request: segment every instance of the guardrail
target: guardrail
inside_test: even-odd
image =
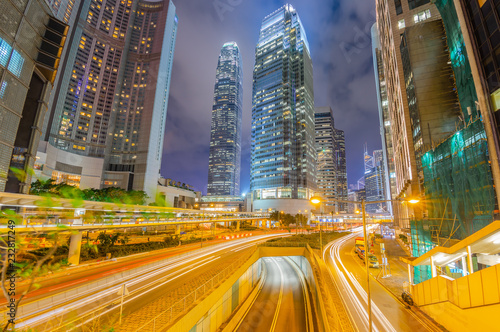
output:
[[[207,293],[215,288],[236,271],[238,267],[239,267],[252,256],[257,249],[255,248],[248,254],[242,257],[241,257],[195,290],[174,304],[166,310],[135,330],[135,332],[142,331],[157,331],[157,328],[162,329],[169,325],[169,324],[188,310],[195,303],[203,298]]]
[[[63,231],[70,229],[81,230],[89,230],[94,229],[115,227],[115,228],[138,227],[156,226],[167,225],[188,224],[211,223],[238,221],[249,221],[259,219],[268,219],[264,217],[252,217],[250,218],[231,218],[209,219],[185,219],[159,220],[138,221],[128,222],[110,222],[76,223],[58,223],[48,224],[44,223],[40,224],[34,224],[26,223],[22,225],[16,225],[16,232],[37,231],[48,231],[51,229],[55,229]],[[7,222],[4,224],[0,224],[0,232],[9,230]]]
[[[147,273],[159,268],[187,257],[199,255],[201,253],[219,248],[228,244],[222,243],[198,249],[185,253],[180,254],[132,269],[117,273],[105,278],[85,284],[79,287],[66,291],[32,302],[19,306],[17,316],[21,318],[24,315],[32,315],[52,307],[63,304],[65,302],[103,290],[108,287],[117,286],[122,284],[124,280],[129,279],[141,274]],[[3,322],[8,319],[6,315],[7,311],[5,310],[1,312]]]

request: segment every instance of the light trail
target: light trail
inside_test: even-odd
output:
[[[115,281],[113,286],[105,285],[98,286],[84,293],[76,296],[68,301],[68,299],[63,300],[69,304],[59,303],[59,307],[52,305],[49,310],[45,308],[32,312],[16,320],[16,327],[23,328],[21,327],[35,326],[55,317],[98,301],[110,296],[116,295],[113,298],[100,305],[98,309],[92,309],[78,316],[84,316],[101,309],[117,300],[117,291],[125,283],[129,287],[139,286],[138,284],[161,274],[180,267],[193,261],[203,259],[195,264],[203,263],[180,275],[183,275],[206,264],[210,263],[219,258],[212,255],[218,252],[223,252],[232,248],[241,246],[248,248],[267,239],[282,235],[272,234],[269,235],[263,235],[252,238],[246,238],[208,249],[202,253],[194,251],[192,255],[180,257],[172,260],[159,267],[155,267],[145,271],[140,271],[131,276],[128,276],[126,280]],[[139,290],[135,290],[131,293],[135,293],[142,289],[150,287],[168,278],[193,266],[193,264],[182,268],[166,276],[160,278],[140,287]],[[179,275],[155,287],[154,289],[176,279]],[[144,292],[124,302],[125,303],[138,297],[143,295],[148,292]],[[116,271],[111,271],[114,273],[121,271],[121,268]]]
[[[277,304],[275,313],[273,319],[272,324],[270,328],[270,332],[272,332],[275,330],[280,310],[283,295],[284,281],[284,277],[283,272],[280,266],[275,258],[271,258],[270,260],[276,265],[279,270],[280,274],[280,290]]]
[[[363,331],[368,329],[368,313],[366,308],[368,301],[368,297],[365,290],[351,272],[348,271],[341,259],[340,254],[340,247],[346,242],[357,236],[359,234],[353,233],[342,238],[336,241],[327,247],[323,253],[323,257],[325,261],[325,253],[329,251],[330,264],[334,269],[342,285],[339,289],[346,290],[346,292],[340,292],[342,297],[348,297],[348,299],[355,309],[360,317],[364,327]],[[372,312],[376,318],[374,321],[373,328],[374,331],[379,331],[379,327],[384,331],[392,331],[396,332],[396,330],[387,318],[381,311],[377,305],[372,301]],[[330,275],[335,283],[335,279],[330,271]],[[353,317],[352,312],[348,313]],[[378,324],[382,326],[377,327],[377,322]],[[350,311],[348,305],[347,307],[348,311]],[[356,327],[360,330],[359,326]]]

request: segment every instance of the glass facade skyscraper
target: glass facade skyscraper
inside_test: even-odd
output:
[[[240,51],[235,41],[223,44],[218,62],[214,92],[214,103],[212,109],[212,114],[208,180],[207,195],[212,196],[239,196],[240,188],[241,141],[242,101],[243,92],[242,85],[242,63]]]
[[[313,70],[309,47],[305,31],[297,12],[292,6],[287,4],[263,19],[259,40],[256,49],[255,64],[253,76],[253,95],[251,141],[251,186],[256,200],[277,199],[309,199],[316,187],[316,159],[314,121]]]

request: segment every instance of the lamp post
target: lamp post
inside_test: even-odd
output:
[[[317,209],[318,205],[320,208],[321,211],[321,204],[323,201],[321,197],[315,196],[311,198],[310,201],[315,207]],[[322,237],[321,221],[321,217],[320,215],[319,222],[320,240],[320,246],[321,256],[323,252]]]
[[[373,323],[372,322],[371,297],[370,287],[369,285],[370,277],[368,261],[368,236],[366,224],[366,203],[364,199],[361,202],[362,212],[361,210],[362,215],[363,231],[364,235],[365,255],[366,276],[367,280],[367,305],[369,324],[369,332],[371,332]],[[401,199],[397,199],[395,200],[389,200],[371,201],[367,203],[372,204],[377,204],[386,202],[401,201],[406,201],[412,204],[420,203],[420,199],[409,199],[405,200]],[[311,203],[316,206],[323,202],[322,197],[315,196],[310,199]],[[353,201],[341,200],[329,198],[330,201],[352,204],[358,204],[358,201]],[[321,220],[320,222],[320,243],[321,251],[322,253],[321,230]],[[359,213],[359,210],[356,210],[356,213]]]

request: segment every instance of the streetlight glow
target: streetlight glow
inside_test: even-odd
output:
[[[415,204],[420,202],[420,200],[416,199],[410,199],[408,202],[412,204]]]
[[[311,203],[315,205],[319,204],[323,201],[318,197],[312,197],[310,200]]]

